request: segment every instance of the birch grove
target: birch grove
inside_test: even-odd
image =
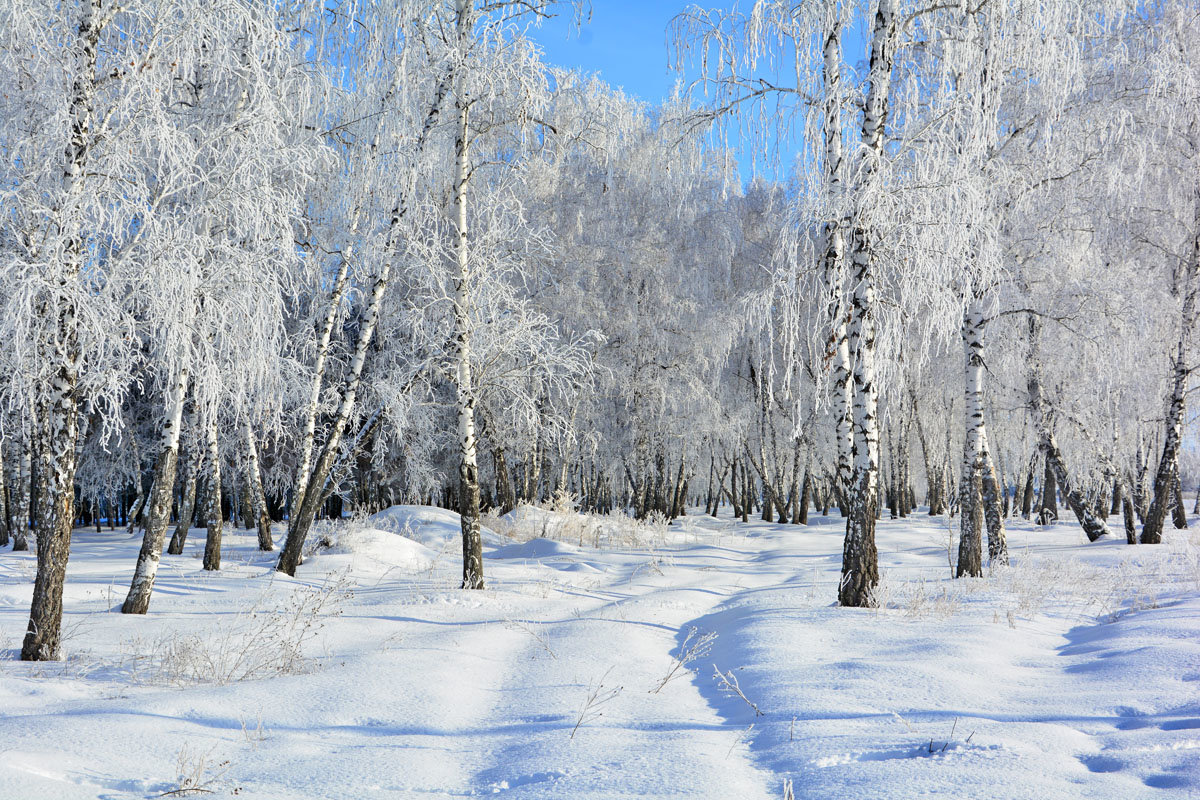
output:
[[[23,660],[60,657],[64,583],[74,527],[142,535],[123,613],[148,614],[161,561],[201,550],[200,568],[216,574],[234,515],[293,577],[325,527],[399,503],[442,504],[461,520],[463,589],[484,589],[487,520],[527,503],[664,521],[701,513],[806,526],[813,517],[837,514],[845,532],[838,603],[855,608],[878,603],[877,520],[919,512],[952,520],[954,573],[968,580],[1007,562],[1006,527],[1018,516],[1048,525],[1068,509],[1092,541],[1124,530],[1129,544],[1160,544],[1165,525],[1185,526],[1197,480],[1189,406],[1200,284],[1200,71],[1196,4],[1077,0],[946,4],[886,0],[680,8],[668,32],[681,89],[660,104],[643,102],[593,76],[550,65],[533,38],[541,21],[560,13],[586,25],[586,9],[573,3],[436,0],[396,4],[166,0],[14,0],[0,9],[0,361],[0,541],[17,551],[35,545],[37,566]],[[747,150],[758,175],[738,174]]]

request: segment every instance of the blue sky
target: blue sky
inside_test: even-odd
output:
[[[686,6],[686,0],[594,0],[591,10],[591,20],[576,30],[567,14],[545,22],[530,34],[544,49],[547,61],[556,65],[600,73],[607,83],[624,88],[627,93],[649,102],[656,103],[669,95],[678,76],[668,65],[667,28],[672,18]]]
[[[671,45],[668,30],[671,20],[689,5],[689,0],[593,0],[590,19],[580,28],[575,28],[568,10],[531,31],[530,36],[542,46],[548,63],[597,73],[611,85],[621,87],[628,94],[650,103],[658,103],[670,95],[677,81],[697,78],[696,74],[689,72],[682,76],[670,66]],[[738,157],[741,178],[747,181],[754,172],[752,153],[742,151]],[[780,149],[781,162],[786,163],[799,148],[799,142],[793,142]],[[758,173],[777,176],[786,171],[759,164]],[[734,6],[733,1],[702,3],[705,7]]]

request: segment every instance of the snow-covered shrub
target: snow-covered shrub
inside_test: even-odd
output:
[[[188,634],[173,632],[159,639],[148,656],[143,657],[137,676],[145,682],[175,685],[223,684],[307,672],[315,663],[308,650],[323,628],[325,619],[339,614],[341,604],[351,597],[347,579],[343,576],[317,586],[296,588],[282,603],[268,608],[257,608],[201,632]]]
[[[502,535],[520,542],[541,538],[594,549],[627,548],[653,548],[662,546],[669,541],[669,519],[654,513],[644,520],[638,520],[617,509],[604,515],[574,512],[569,499],[550,507],[523,505],[503,516],[486,515],[483,520],[484,526]]]

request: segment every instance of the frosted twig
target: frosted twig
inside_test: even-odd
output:
[[[704,657],[710,652],[717,637],[716,632],[709,632],[698,635],[697,627],[690,627],[688,633],[680,647],[679,652],[675,657],[668,672],[649,693],[658,693],[668,683],[675,678],[692,662]]]
[[[737,679],[732,670],[724,674],[714,663],[714,677],[718,682],[718,686],[723,692],[737,697],[744,701],[748,706],[754,710],[756,717],[766,715],[758,707],[755,703],[748,699],[741,689]]]
[[[597,708],[617,697],[623,690],[623,686],[605,689],[604,681],[612,670],[611,666],[595,685],[591,688],[569,737],[572,741],[578,729],[583,723],[593,721],[604,715]]]

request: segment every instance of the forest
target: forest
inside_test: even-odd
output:
[[[876,532],[897,519],[934,531],[956,582],[1000,574],[1021,542],[1071,529],[1070,558],[1102,545],[1115,558],[1166,545],[1200,510],[1190,396],[1200,275],[1200,9],[1195,0],[763,0],[676,9],[661,57],[679,76],[672,99],[652,105],[592,75],[551,65],[531,35],[544,20],[565,15],[581,29],[605,6],[547,0],[71,0],[4,0],[0,15],[0,554],[28,565],[7,603],[31,609],[9,660],[64,660],[77,543],[131,541],[125,560],[104,561],[112,613],[155,616],[161,571],[229,574],[229,554],[299,581],[346,520],[360,525],[399,505],[457,525],[449,597],[494,591],[492,538],[515,513],[616,521],[630,530],[769,530],[798,541],[821,528],[837,573],[820,588],[823,604],[887,611]]]

